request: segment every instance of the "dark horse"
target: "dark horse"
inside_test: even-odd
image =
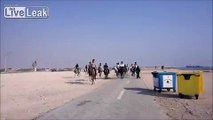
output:
[[[122,79],[123,79],[125,74],[127,73],[127,67],[125,66],[123,67],[115,67],[113,68],[115,72],[117,77],[119,77],[119,74]]]
[[[107,64],[105,64],[104,67],[104,71],[105,79],[107,79],[110,72]]]
[[[92,86],[95,82],[96,76],[96,69],[91,66],[89,66],[88,71],[90,78],[91,76]]]
[[[119,67],[119,70],[118,71],[122,79],[123,79],[125,74],[126,74],[126,70],[125,66],[123,67]]]
[[[109,73],[109,69],[104,69],[105,80],[106,78],[107,80]]]
[[[80,69],[78,68],[74,70],[74,72],[78,77],[80,74]]]

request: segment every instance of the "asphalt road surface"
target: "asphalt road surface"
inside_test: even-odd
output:
[[[148,90],[143,80],[129,77],[122,79],[114,79],[104,85],[100,88],[97,89],[93,92],[79,98],[73,100],[58,108],[44,114],[35,119],[41,120],[46,119],[169,119],[160,109],[154,101],[154,95],[151,94],[151,90]]]

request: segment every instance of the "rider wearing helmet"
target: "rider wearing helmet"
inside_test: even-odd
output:
[[[119,73],[121,74],[121,78],[125,77],[123,76],[125,71],[125,66],[122,60],[121,63],[119,66],[119,70],[120,72]]]
[[[107,63],[105,63],[104,67],[103,65],[104,69],[105,78],[107,78],[109,73],[109,69]]]
[[[108,66],[106,62],[104,66],[103,65],[104,69],[108,69]]]
[[[120,67],[124,67],[124,64],[122,60],[120,66]]]

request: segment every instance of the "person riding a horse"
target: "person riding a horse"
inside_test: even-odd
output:
[[[88,69],[88,67],[89,66],[85,65],[85,71],[84,69],[85,73],[87,73]]]
[[[94,84],[94,80],[96,79],[96,74],[97,76],[96,70],[95,59],[93,59],[91,63],[90,61],[89,70],[88,70],[90,77],[91,75],[92,84]]]
[[[101,63],[99,63],[98,71],[99,75],[100,78],[103,70],[102,69]]]
[[[125,66],[122,60],[121,63],[119,66],[119,72],[121,76],[122,79],[124,76],[125,70]]]
[[[115,64],[117,65],[114,67],[116,74],[117,78],[119,74],[119,62]]]
[[[132,74],[130,75],[135,76],[135,71],[136,69],[132,63],[131,66],[130,70]]]
[[[108,77],[109,71],[110,73],[108,66],[106,62],[104,66],[103,65],[104,69],[105,79],[109,78]]]
[[[74,73],[78,75],[80,74],[80,69],[78,64],[76,64],[75,67]]]

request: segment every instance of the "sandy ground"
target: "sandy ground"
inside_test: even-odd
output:
[[[1,119],[31,119],[36,117],[42,114],[58,107],[76,98],[93,91],[97,88],[107,84],[110,80],[97,79],[96,84],[92,86],[86,74],[82,73],[80,77],[75,76],[72,72],[31,72],[29,73],[21,73],[1,74]],[[212,111],[212,72],[203,72],[204,84],[204,95],[201,95],[198,100],[192,98],[188,98],[180,99],[176,93],[170,92],[165,92],[159,93],[153,91],[153,82],[151,72],[154,70],[142,70],[141,75],[146,84],[147,88],[151,90],[155,96],[155,102],[162,108],[165,113],[173,119],[212,119],[213,116]],[[180,72],[184,72],[179,70],[167,70],[169,71]],[[114,74],[111,74],[110,77],[114,77]]]
[[[178,97],[178,93],[177,92],[175,93],[171,91],[169,92],[166,91],[161,93],[156,92],[152,92],[155,97],[155,101],[163,110],[170,118],[175,119],[213,119],[213,114],[212,95],[212,89],[213,73],[211,72],[203,72],[204,90],[204,94],[199,96],[199,99],[197,100],[193,97],[187,97],[182,99]],[[147,87],[152,90],[153,90],[153,83],[152,76],[151,72],[154,70],[143,70],[141,74],[142,74],[142,78],[145,82]],[[179,70],[168,70],[166,71],[181,72],[185,72],[187,71]],[[160,71],[162,70],[157,70]]]
[[[92,91],[106,83],[111,80],[97,79],[97,80],[95,85],[91,85],[88,75],[85,75],[85,73],[81,73],[81,77],[75,76],[73,72],[31,72],[29,73],[21,73],[1,74],[1,119],[31,119],[36,117],[45,112],[49,111],[62,105],[76,98]]]

